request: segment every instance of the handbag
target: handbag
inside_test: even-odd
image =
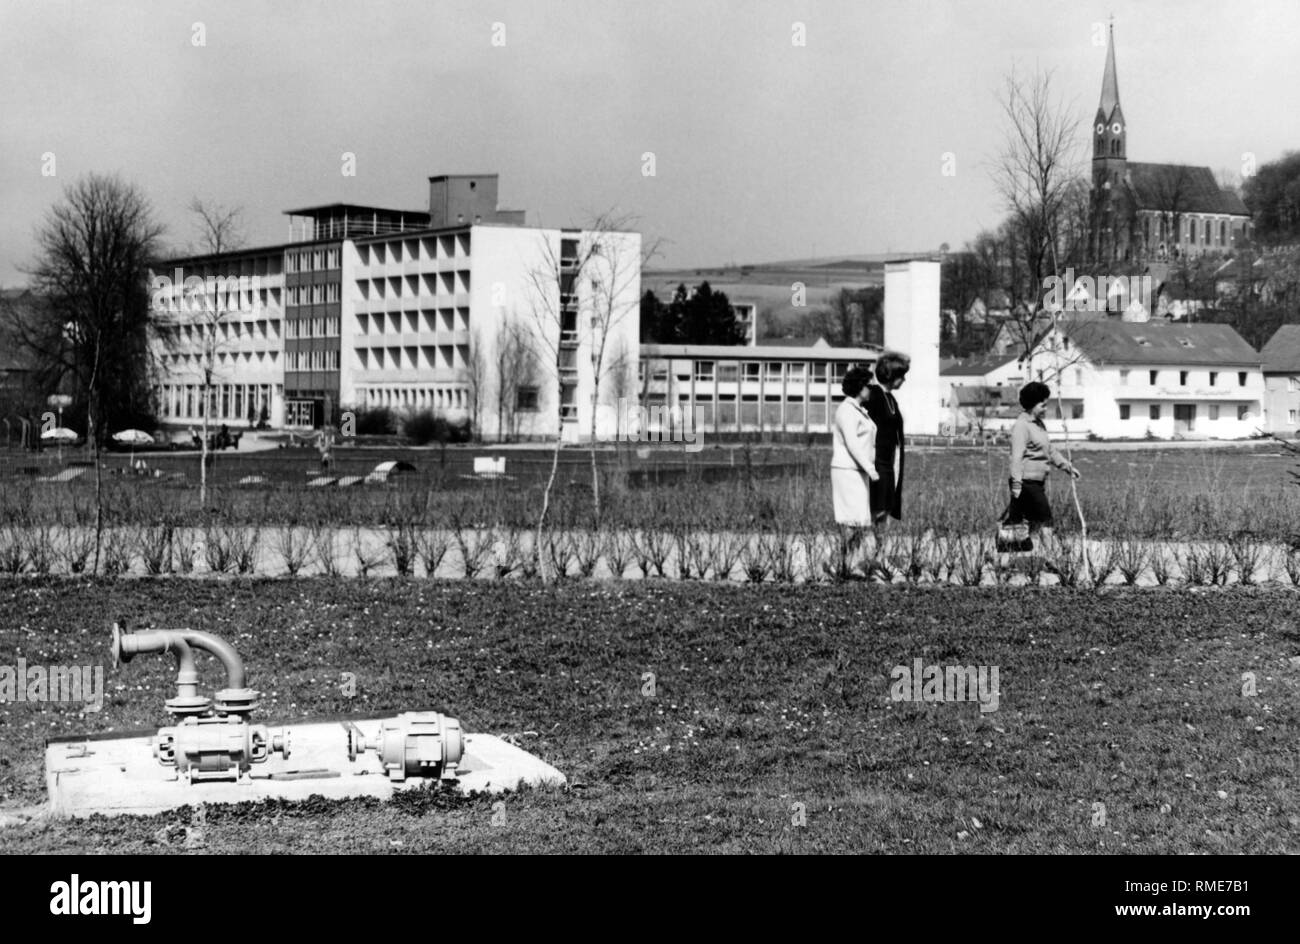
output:
[[[1007,520],[1010,516],[1011,504],[1009,503],[1000,520],[996,535],[996,549],[998,553],[1015,553],[1031,551],[1033,547],[1033,543],[1028,522],[1022,522],[1011,523]]]

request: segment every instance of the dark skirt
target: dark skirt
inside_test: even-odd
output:
[[[870,503],[874,522],[882,522],[889,516],[901,520],[901,493],[895,470],[891,465],[883,465],[877,460],[876,469],[879,479],[870,483]]]
[[[1045,481],[1023,480],[1020,496],[1011,498],[1006,521],[1010,524],[1028,522],[1031,531],[1053,526],[1053,517],[1051,508],[1047,498]]]

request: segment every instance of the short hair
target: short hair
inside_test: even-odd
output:
[[[1019,393],[1019,402],[1024,410],[1028,411],[1051,398],[1051,390],[1047,385],[1038,381],[1031,381],[1022,388]]]
[[[875,377],[882,384],[888,384],[905,377],[910,368],[910,356],[899,352],[887,351],[881,354],[875,365]]]
[[[871,374],[867,368],[855,365],[846,372],[842,382],[843,393],[848,397],[856,398],[870,382]]]

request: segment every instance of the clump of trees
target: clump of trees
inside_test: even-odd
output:
[[[693,290],[688,290],[685,284],[679,284],[668,304],[663,304],[652,290],[647,290],[642,296],[640,310],[640,341],[647,343],[682,344],[739,345],[746,343],[744,330],[737,318],[725,293],[713,290],[705,280]]]
[[[1256,242],[1264,246],[1271,246],[1300,243],[1300,151],[1289,151],[1279,160],[1259,166],[1257,172],[1246,179],[1243,187],[1242,198],[1252,215]]]
[[[149,353],[150,299],[146,274],[159,253],[163,229],[154,219],[152,207],[142,191],[116,176],[91,174],[70,185],[36,231],[36,258],[28,270],[31,291],[42,303],[15,309],[10,329],[22,356],[31,362],[38,386],[48,390],[67,390],[74,404],[64,412],[64,424],[84,424],[88,440],[99,444],[112,429],[135,427],[152,428],[155,408],[151,401]]]

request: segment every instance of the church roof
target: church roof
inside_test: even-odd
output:
[[[1110,28],[1104,75],[1099,109],[1109,119],[1119,102],[1119,97],[1113,33],[1113,23]]]
[[[1063,322],[1058,327],[1095,363],[1112,365],[1225,366],[1259,366],[1262,357],[1231,326],[1223,324],[1170,324],[1158,322],[1128,323],[1109,321]]]
[[[1213,213],[1249,216],[1249,212],[1240,198],[1235,193],[1221,189],[1209,168],[1185,165],[1145,163],[1129,161],[1127,165],[1127,182],[1134,196],[1138,209],[1182,213]]]

